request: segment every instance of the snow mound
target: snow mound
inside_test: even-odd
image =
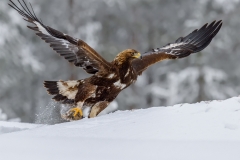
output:
[[[10,122],[0,121],[0,134],[8,133],[13,132],[26,130],[38,127],[38,126],[42,126],[40,125],[30,124],[26,123]]]
[[[29,128],[23,131],[5,134],[0,135],[0,151],[5,151],[0,154],[0,159],[22,159],[27,160],[70,159],[105,160],[140,159],[163,159],[184,160],[188,159],[201,160],[211,160],[215,159],[222,160],[228,159],[235,160],[240,160],[240,97],[235,97],[230,99],[222,101],[218,101],[202,102],[194,104],[180,104],[169,107],[155,107],[147,109],[128,111],[120,111],[90,119],[84,118],[83,120],[53,125],[43,125],[43,126],[31,124],[28,127],[19,123],[20,128]],[[5,127],[15,126],[18,123],[3,122]],[[3,126],[0,122],[0,127]]]

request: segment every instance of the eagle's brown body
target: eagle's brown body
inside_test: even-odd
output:
[[[87,85],[92,85],[95,91],[85,102],[87,106],[91,106],[95,104],[100,101],[105,101],[109,102],[113,101],[122,90],[126,88],[134,82],[136,81],[137,77],[137,75],[131,67],[131,61],[127,61],[125,62],[119,66],[115,66],[115,63],[113,71],[115,72],[110,72],[106,75],[102,76],[103,75],[94,75],[91,77],[83,80],[86,84]],[[85,85],[83,83],[82,86],[79,86],[79,90],[84,89]],[[80,93],[76,95],[80,97],[83,95]]]
[[[90,97],[90,98],[86,100],[86,104],[91,103],[91,104],[95,104],[96,102],[103,101],[105,100],[109,102],[113,101],[122,90],[126,88],[137,80],[137,75],[131,66],[131,61],[127,61],[125,62],[119,66],[118,66],[114,64],[114,72],[111,72],[104,76],[98,75],[98,74],[84,80],[85,82],[90,84],[96,86],[94,97]],[[105,95],[110,95],[107,97],[103,95]]]
[[[174,59],[183,58],[200,51],[207,47],[218,32],[222,25],[222,21],[213,21],[210,25],[206,24],[199,29],[195,30],[186,36],[178,38],[175,42],[166,45],[160,48],[154,49],[141,55],[140,53],[133,49],[128,49],[120,52],[112,62],[108,62],[86,43],[83,40],[74,38],[43,24],[36,16],[32,8],[31,11],[23,0],[21,1],[24,3],[19,2],[22,8],[22,10],[10,0],[10,6],[23,16],[25,20],[35,25],[33,26],[27,26],[31,29],[35,31],[37,35],[47,43],[49,43],[51,48],[77,67],[83,68],[87,73],[92,74],[92,76],[82,80],[60,81],[45,81],[44,86],[48,89],[49,94],[54,95],[53,99],[64,104],[69,104],[73,106],[67,113],[62,115],[63,118],[67,120],[77,120],[82,118],[82,107],[91,107],[89,117],[95,117],[113,101],[121,91],[136,81],[138,76],[151,65],[166,59]]]

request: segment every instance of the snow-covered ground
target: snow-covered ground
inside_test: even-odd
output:
[[[6,122],[0,122],[0,133],[14,131],[16,132],[0,134],[0,160],[64,160],[68,159],[77,160],[81,159],[86,160],[149,160],[153,159],[160,160],[240,160],[240,97],[235,97],[230,99],[222,101],[201,102],[196,104],[181,104],[170,107],[155,107],[147,109],[128,111],[120,111],[90,119],[85,118],[84,120],[53,125],[41,125]]]

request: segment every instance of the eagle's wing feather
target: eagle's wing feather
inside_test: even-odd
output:
[[[178,38],[174,43],[170,43],[166,45],[161,48],[154,49],[150,51],[143,54],[142,56],[142,60],[138,59],[134,60],[132,64],[134,69],[139,76],[146,68],[153,64],[160,61],[167,59],[173,59],[182,58],[190,55],[190,54],[198,52],[202,50],[209,45],[209,44],[213,38],[218,32],[220,29],[222,25],[222,21],[221,20],[219,21],[213,21],[210,25],[206,24],[202,27],[199,29],[194,30],[193,32],[188,35],[187,36]]]
[[[68,35],[63,33],[43,24],[37,17],[34,12],[30,3],[31,11],[28,7],[24,0],[22,0],[23,4],[18,0],[22,8],[21,10],[15,3],[14,3],[10,0],[11,3],[9,5],[21,14],[27,22],[29,22],[35,25],[36,26],[29,26],[27,27],[37,32],[36,33],[36,34],[47,43],[49,43],[51,48],[62,56],[67,60],[75,65],[75,66],[82,67],[87,73],[94,74],[97,72],[105,70],[109,70],[108,68],[112,65],[103,58],[93,49],[86,43],[83,41],[79,39],[74,38]]]

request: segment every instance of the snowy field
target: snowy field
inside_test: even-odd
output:
[[[204,102],[193,104],[181,104],[170,107],[155,107],[147,109],[128,111],[117,111],[117,112],[91,119],[86,118],[80,121],[51,125],[28,124],[12,122],[0,122],[0,160],[64,160],[68,159],[77,160],[147,160],[217,160],[240,160],[240,97],[235,97],[227,100],[221,101]]]

